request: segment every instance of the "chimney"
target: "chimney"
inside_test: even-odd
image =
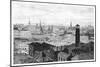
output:
[[[78,47],[80,43],[80,25],[78,23],[76,26],[76,30],[75,41],[75,47]]]

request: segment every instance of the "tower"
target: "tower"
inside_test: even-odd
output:
[[[30,20],[29,18],[28,26],[29,25],[31,25]]]
[[[72,28],[72,22],[70,22],[70,28]]]
[[[76,30],[75,41],[75,47],[78,47],[80,43],[80,25],[78,23],[76,26]]]
[[[41,23],[41,19],[40,21],[40,32],[43,33],[43,29]]]
[[[48,32],[51,33],[53,32],[53,25],[49,25],[51,26],[48,26]]]

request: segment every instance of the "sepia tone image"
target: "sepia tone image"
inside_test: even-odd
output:
[[[12,36],[12,48],[11,46],[12,52],[11,50],[12,59],[11,57],[12,63],[10,64],[15,65],[21,65],[32,64],[32,65],[40,63],[52,63],[50,62],[58,63],[67,62],[65,63],[73,62],[90,61],[92,60],[93,62],[95,59],[95,6],[76,5],[67,4],[51,3],[34,2],[20,1],[11,1],[11,14]]]

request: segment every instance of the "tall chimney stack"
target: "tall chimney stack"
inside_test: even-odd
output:
[[[78,47],[80,43],[80,25],[78,23],[76,26],[76,30],[75,41],[75,47]]]

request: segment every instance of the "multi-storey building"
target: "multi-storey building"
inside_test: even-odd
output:
[[[31,43],[26,40],[24,40],[14,39],[14,48],[15,52],[13,53],[22,54],[29,54],[29,47],[28,44]]]
[[[64,52],[59,52],[58,55],[58,61],[67,61],[67,58],[71,55]]]

